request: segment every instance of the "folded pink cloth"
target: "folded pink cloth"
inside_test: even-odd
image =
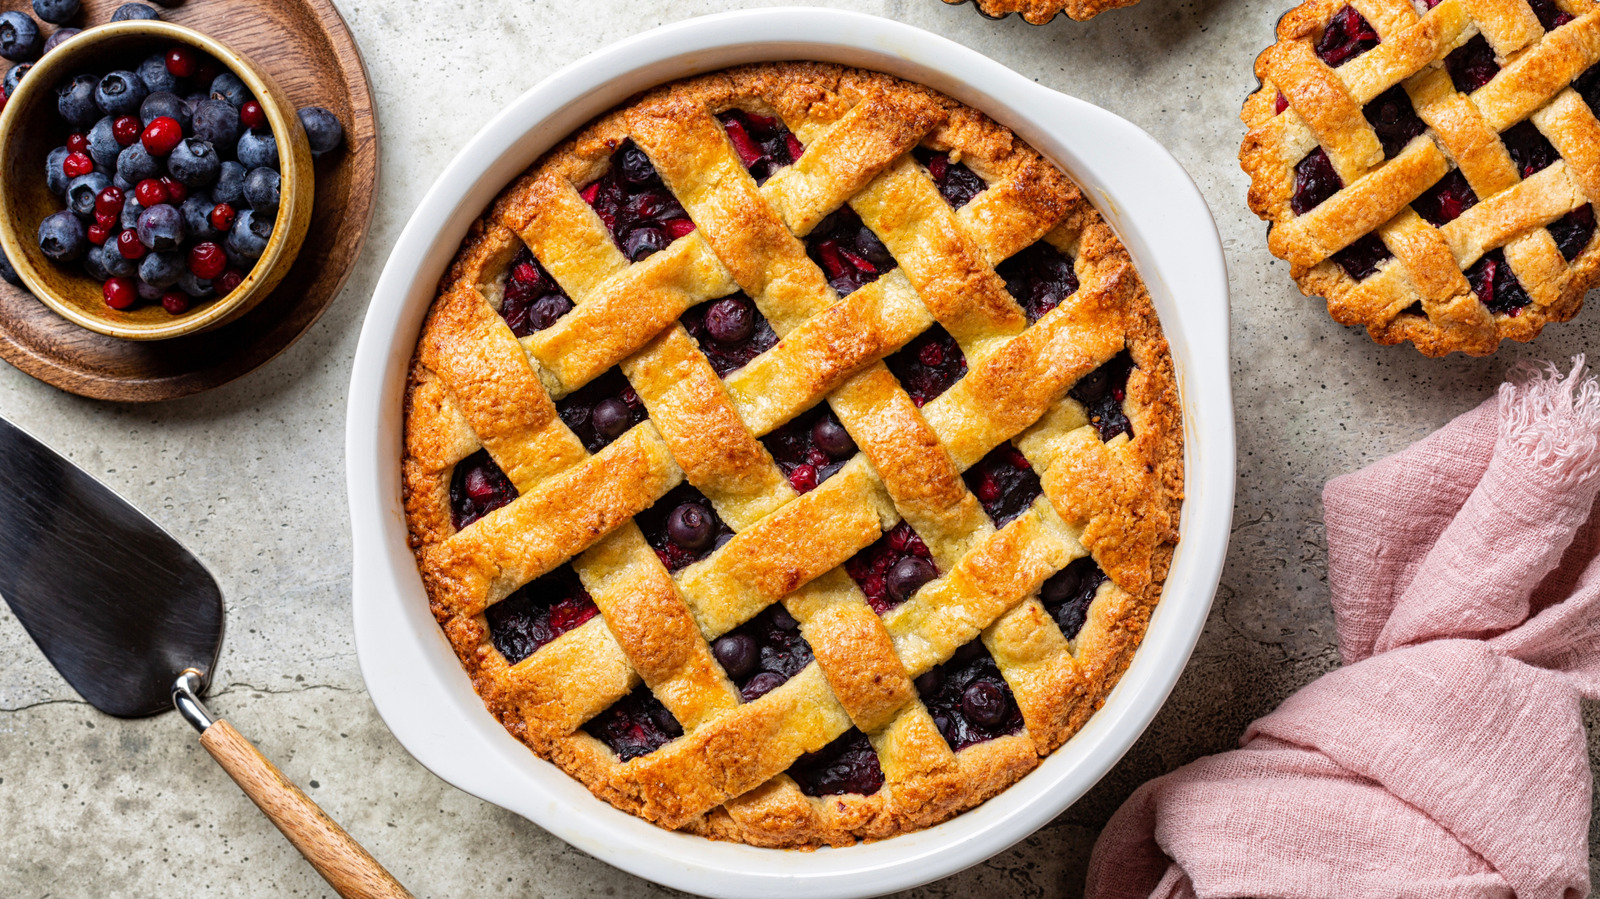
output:
[[[1330,482],[1324,491],[1331,591],[1344,667],[1320,678],[1248,728],[1237,750],[1201,759],[1139,788],[1109,821],[1091,857],[1086,897],[1303,897],[1576,899],[1587,895],[1591,777],[1578,699],[1600,697],[1600,519],[1595,509],[1600,482],[1600,386],[1585,375],[1581,356],[1565,379],[1552,367],[1515,371],[1496,397],[1397,455]]]

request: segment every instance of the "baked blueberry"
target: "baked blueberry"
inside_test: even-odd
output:
[[[140,63],[137,73],[150,93],[175,91],[178,86],[178,78],[168,70],[164,53],[159,52],[150,55]]]
[[[647,417],[646,408],[619,369],[612,369],[556,403],[557,413],[591,453],[598,452],[627,430]],[[617,414],[625,410],[627,414],[623,417]]]
[[[38,227],[38,239],[40,248],[47,257],[57,262],[70,262],[81,258],[89,246],[85,226],[72,212],[62,211],[46,217]]]
[[[168,91],[150,93],[140,107],[139,118],[144,122],[151,122],[158,118],[166,117],[176,119],[186,131],[192,128],[192,111],[190,106],[175,94]]]
[[[806,493],[836,473],[856,452],[855,443],[825,402],[811,409],[761,439],[763,443],[797,492]]]
[[[480,450],[456,464],[452,476],[449,494],[453,527],[460,531],[490,512],[508,504],[518,497],[519,493],[486,450]]]
[[[168,157],[168,168],[171,176],[186,187],[197,188],[209,185],[216,179],[220,171],[220,159],[212,144],[203,140],[191,138],[181,141]]]
[[[916,686],[936,726],[954,751],[1023,729],[1023,720],[1009,685],[1005,681],[992,657],[980,641],[974,640],[958,650],[950,660],[917,679]]]
[[[825,217],[805,238],[808,255],[823,270],[830,285],[842,296],[854,292],[894,268],[896,264],[888,249],[852,208],[845,206]]]
[[[57,87],[58,101],[58,112],[74,129],[82,130],[91,126],[101,117],[102,113],[95,99],[95,93],[99,78],[91,74],[80,74]]]
[[[1133,435],[1132,425],[1123,407],[1129,377],[1135,365],[1129,352],[1124,350],[1084,377],[1069,391],[1069,396],[1083,405],[1089,421],[1096,429],[1102,441],[1108,441],[1121,434]]]
[[[94,123],[87,135],[89,154],[98,168],[105,171],[113,170],[123,147],[116,139],[114,131],[114,119],[109,116],[104,116]],[[95,111],[98,112],[98,107],[94,106]]]
[[[192,118],[192,130],[195,137],[210,142],[224,156],[232,156],[240,137],[241,126],[237,109],[223,99],[211,98],[204,101],[194,110]]]
[[[815,797],[844,794],[873,795],[883,786],[884,777],[880,760],[864,733],[857,728],[853,728],[820,750],[800,756],[787,772],[797,783],[803,793]]]
[[[117,69],[100,78],[95,91],[95,99],[105,114],[113,116],[136,115],[150,91],[135,72]]]
[[[736,663],[736,669],[724,669],[739,689],[743,701],[750,702],[783,684],[812,662],[814,654],[800,632],[799,624],[781,604],[772,604],[751,620],[713,642],[713,653],[721,662],[725,655]],[[744,649],[754,647],[754,659],[747,659]]]
[[[236,144],[236,159],[248,169],[266,168],[277,169],[279,164],[278,150],[276,140],[270,131],[259,131],[255,129],[248,129],[241,134]]]
[[[185,254],[177,250],[149,253],[141,260],[138,270],[138,277],[144,282],[158,288],[166,288],[176,283],[185,269]]]
[[[641,686],[583,725],[583,731],[604,743],[624,762],[649,754],[682,735],[682,727],[673,715],[646,686]]]
[[[150,6],[140,3],[128,3],[120,6],[114,11],[111,18],[112,22],[143,20],[156,20],[160,18],[158,12]]]
[[[255,216],[252,210],[246,209],[239,213],[226,240],[226,249],[244,259],[255,260],[264,252],[272,233],[274,224],[271,216]]]
[[[802,155],[803,149],[798,139],[779,119],[735,109],[717,115],[741,162],[759,185],[779,169],[791,164]]]
[[[907,392],[915,405],[920,407],[937,397],[963,377],[967,371],[967,364],[959,345],[942,326],[936,324],[886,359],[885,363]]]
[[[1068,640],[1076,637],[1086,620],[1089,607],[1101,586],[1108,578],[1093,559],[1087,556],[1076,560],[1055,575],[1045,581],[1040,590],[1040,600]]]
[[[65,198],[70,210],[87,223],[94,221],[95,211],[95,202],[100,192],[110,185],[109,178],[100,172],[92,171],[71,180]]]
[[[32,5],[35,15],[42,21],[57,25],[62,25],[78,13],[81,7],[81,0],[32,0]]]
[[[598,180],[585,187],[581,193],[608,229],[617,245],[631,261],[638,262],[669,245],[672,241],[693,231],[695,227],[674,195],[668,190],[646,155],[630,138],[623,142],[612,155],[610,169]]]
[[[298,109],[298,116],[306,133],[313,158],[317,158],[338,148],[343,140],[343,128],[337,117],[327,108],[311,106]]]
[[[44,43],[41,55],[47,54],[61,44],[73,37],[81,33],[81,29],[77,28],[60,28],[53,32],[50,36]]]
[[[65,172],[63,165],[71,151],[65,145],[54,149],[47,155],[46,176],[47,189],[58,196],[64,196],[71,179]]]
[[[499,652],[512,664],[522,661],[543,646],[594,617],[599,610],[570,565],[565,565],[522,587],[505,599],[488,607],[485,613],[492,641]]]
[[[952,207],[958,209],[964,206],[987,187],[983,179],[962,163],[952,161],[948,154],[937,152],[929,148],[917,147],[912,155],[927,168],[939,192]]]
[[[906,521],[901,521],[880,538],[845,562],[845,569],[865,595],[870,606],[881,615],[909,598],[924,584],[938,576],[938,571],[924,542]]]
[[[997,527],[1003,527],[1028,509],[1042,492],[1041,482],[1029,461],[1011,443],[1002,443],[964,473],[966,483]]]
[[[136,229],[138,238],[142,244],[152,250],[161,251],[172,250],[181,245],[186,237],[182,216],[177,207],[167,203],[162,203],[145,209],[140,215]]]
[[[692,307],[679,321],[698,344],[701,351],[719,376],[724,376],[746,364],[778,342],[777,335],[747,295],[741,292]]]
[[[669,492],[637,517],[636,521],[646,540],[669,571],[675,572],[703,558],[732,538],[734,533],[717,515],[709,500],[689,483],[685,482]],[[697,519],[701,514],[710,522],[710,540],[703,539]],[[688,524],[692,530],[677,530],[675,539],[670,524],[675,517],[681,526]],[[692,514],[684,509],[685,504],[697,506],[700,512]]]
[[[33,60],[39,56],[43,42],[39,28],[32,18],[19,11],[0,12],[0,57],[17,62]]]
[[[3,89],[5,96],[9,98],[15,96],[18,86],[33,66],[30,62],[22,64],[15,65],[8,69],[0,81],[0,89]]]
[[[221,163],[218,178],[212,188],[212,196],[217,204],[227,204],[236,208],[243,205],[243,185],[248,171],[236,161],[229,160]]]
[[[234,107],[236,113],[239,108],[252,99],[249,89],[238,76],[230,72],[222,72],[215,77],[210,85],[209,92],[212,97],[224,100]]]

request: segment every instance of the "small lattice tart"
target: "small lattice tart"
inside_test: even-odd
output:
[[[1017,12],[1029,23],[1039,25],[1048,23],[1062,12],[1074,20],[1088,20],[1105,11],[1133,5],[1139,0],[969,0],[984,17],[1000,19]],[[950,4],[968,3],[968,0],[944,0]]]
[[[737,69],[663,86],[596,120],[535,163],[471,228],[423,325],[407,392],[403,493],[410,533],[433,610],[487,707],[513,735],[611,803],[667,828],[766,846],[808,847],[887,837],[945,820],[1008,787],[1082,726],[1118,679],[1142,637],[1175,547],[1182,480],[1181,418],[1170,355],[1147,295],[1124,247],[1069,179],[992,120],[929,89],[876,73],[789,62]]]
[[[1600,267],[1593,202],[1600,189],[1600,3],[1583,0],[1310,0],[1282,17],[1277,44],[1259,55],[1254,68],[1262,86],[1244,105],[1242,118],[1249,129],[1240,152],[1241,165],[1251,178],[1250,206],[1271,225],[1268,243],[1272,254],[1291,262],[1291,272],[1305,294],[1324,296],[1335,321],[1364,326],[1379,344],[1409,340],[1426,355],[1491,353],[1502,339],[1532,340],[1547,323],[1575,316]]]

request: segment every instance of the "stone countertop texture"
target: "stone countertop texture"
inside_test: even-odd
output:
[[[669,893],[587,857],[517,816],[453,790],[413,761],[374,713],[355,662],[349,610],[351,551],[344,487],[342,438],[349,368],[367,302],[390,247],[425,189],[484,120],[555,69],[601,46],[661,24],[762,3],[721,0],[339,1],[367,59],[384,139],[379,206],[369,243],[341,298],[302,340],[277,360],[237,382],[198,397],[146,407],[80,400],[0,365],[0,412],[55,446],[153,516],[208,563],[227,596],[228,630],[211,702],[419,896],[637,896]],[[1149,0],[1086,23],[993,21],[939,0],[834,0],[834,4],[904,21],[961,42],[1036,80],[1130,118],[1170,149],[1198,182],[1221,228],[1231,273],[1239,470],[1231,549],[1210,619],[1184,676],[1150,729],[1103,782],[1039,833],[981,866],[904,895],[922,897],[984,895],[1078,897],[1098,829],[1137,784],[1200,756],[1233,747],[1244,726],[1338,662],[1328,597],[1320,491],[1325,481],[1402,448],[1488,396],[1513,360],[1562,358],[1600,346],[1600,308],[1585,309],[1574,323],[1551,325],[1534,345],[1507,344],[1492,358],[1427,360],[1408,346],[1382,347],[1329,319],[1320,300],[1301,297],[1244,201],[1248,181],[1236,164],[1241,100],[1256,86],[1251,63],[1291,0]],[[76,698],[0,604],[0,895],[22,899],[116,896],[334,896],[198,746],[192,730],[174,715],[129,722],[103,716]]]

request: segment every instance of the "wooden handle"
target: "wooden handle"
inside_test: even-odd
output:
[[[258,749],[227,722],[219,719],[203,732],[199,741],[236,783],[337,892],[346,899],[412,899],[411,894],[333,820],[260,753]]]

